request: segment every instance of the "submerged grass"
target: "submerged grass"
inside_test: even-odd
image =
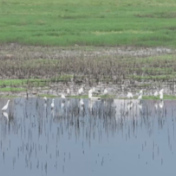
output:
[[[72,46],[76,44],[79,45],[110,46],[123,45],[148,46],[159,46],[176,47],[176,19],[175,21],[176,15],[175,10],[176,2],[172,0],[163,1],[157,0],[151,0],[147,1],[143,0],[124,1],[120,0],[109,0],[111,1],[99,0],[90,1],[82,0],[75,0],[74,2],[69,0],[64,1],[52,0],[48,1],[44,0],[34,1],[10,0],[6,1],[2,0],[0,3],[1,8],[0,15],[1,15],[0,22],[1,33],[0,34],[0,43],[12,42],[16,42],[24,44],[41,45],[49,45]]]

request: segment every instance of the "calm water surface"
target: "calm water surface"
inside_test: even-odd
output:
[[[159,101],[144,101],[140,103],[136,100],[135,101],[123,100],[114,100],[98,101],[92,102],[88,100],[84,100],[84,107],[80,105],[79,100],[71,99],[64,102],[59,98],[55,99],[54,109],[51,109],[51,105],[52,99],[48,99],[46,103],[43,98],[31,98],[29,99],[21,98],[11,100],[8,110],[0,113],[0,170],[2,175],[12,175],[39,176],[46,175],[53,176],[57,175],[74,176],[91,176],[124,175],[146,176],[153,175],[158,176],[175,175],[176,151],[176,101],[165,101],[162,103]],[[7,100],[3,99],[0,102],[0,108],[3,107]]]

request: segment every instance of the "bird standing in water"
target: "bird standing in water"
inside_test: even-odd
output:
[[[10,100],[8,100],[6,104],[2,109],[2,111],[6,111],[8,108]]]
[[[127,97],[128,98],[130,99],[133,98],[133,94],[130,92],[128,92]]]
[[[78,95],[82,95],[84,91],[84,88],[82,86],[78,91]]]

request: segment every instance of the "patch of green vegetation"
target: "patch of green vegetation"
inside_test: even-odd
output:
[[[176,96],[174,95],[168,95],[164,94],[163,99],[164,100],[176,100]],[[143,100],[160,100],[160,98],[159,97],[151,96],[143,96]]]
[[[2,88],[9,87],[14,88],[24,86],[22,87],[30,86],[35,87],[39,87],[37,86],[41,87],[46,85],[47,80],[37,79],[3,79],[5,80],[1,80],[0,83],[0,87]]]
[[[58,97],[57,96],[50,94],[39,94],[39,97],[43,97],[52,98]]]
[[[175,75],[159,75],[151,76],[153,75],[146,76],[142,76],[134,75],[136,76],[131,76],[131,78],[139,81],[144,80],[154,80],[158,81],[163,80],[161,81],[169,80],[175,78]]]
[[[1,95],[0,98],[16,98],[18,96],[12,95]]]
[[[68,98],[83,99],[88,99],[88,95],[72,95],[68,96]]]
[[[65,75],[59,75],[61,76],[54,77],[50,79],[52,83],[53,82],[64,82],[71,81],[71,80],[73,77],[73,75],[63,74]]]
[[[143,96],[143,98],[141,99],[146,100],[160,100],[159,97],[151,96]],[[163,96],[163,98],[164,98],[164,97]]]
[[[7,87],[6,87],[2,88],[0,88],[0,91],[3,92],[23,92],[27,90],[23,88],[21,88]]]
[[[71,1],[57,0],[41,0],[37,1],[31,0],[24,1],[20,0],[8,0],[8,2],[4,1],[0,2],[1,9],[0,14],[0,29],[1,27],[0,39],[1,43],[14,42],[37,45],[49,45],[72,46],[76,44],[79,45],[92,45],[96,46],[99,45],[103,46],[107,45],[111,46],[122,45],[151,46],[159,46],[176,47],[176,27],[176,15],[175,11],[176,1],[170,0],[165,1],[157,0],[134,0],[132,1],[128,0],[124,1],[120,0],[96,0],[92,1],[80,0]]]
[[[102,99],[113,99],[117,97],[115,95],[111,95],[109,94],[107,95],[98,95],[98,97],[100,97]]]

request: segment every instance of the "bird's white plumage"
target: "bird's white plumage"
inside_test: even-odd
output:
[[[65,97],[66,99],[65,94],[62,93],[61,96],[62,99],[65,99]]]
[[[139,93],[138,100],[141,100],[143,96],[143,90],[140,90]]]
[[[139,94],[143,94],[143,90],[141,90],[140,89]]]
[[[133,94],[130,92],[128,92],[127,97],[128,98],[133,98]]]
[[[160,99],[163,100],[163,93],[160,93]]]
[[[155,91],[154,96],[157,97],[158,95],[158,91]]]
[[[161,96],[159,96],[162,101],[163,99],[163,95],[164,89],[162,89],[159,91],[159,95]]]
[[[43,98],[46,104],[47,100],[47,97],[43,97]]]
[[[88,93],[88,96],[90,100],[100,100],[100,97],[93,97],[92,93],[93,91],[91,88]]]
[[[104,95],[107,95],[108,94],[108,90],[105,88],[103,92]]]
[[[6,111],[8,108],[10,100],[8,100],[6,104],[2,109],[2,111]]]
[[[82,86],[78,91],[78,95],[79,95],[83,94],[84,90]]]
[[[70,93],[70,89],[68,87],[67,89],[67,95],[71,94]]]
[[[138,97],[138,100],[141,100],[142,99],[142,95],[141,93]]]
[[[164,90],[165,89],[161,89],[159,92],[159,94],[163,94]]]

